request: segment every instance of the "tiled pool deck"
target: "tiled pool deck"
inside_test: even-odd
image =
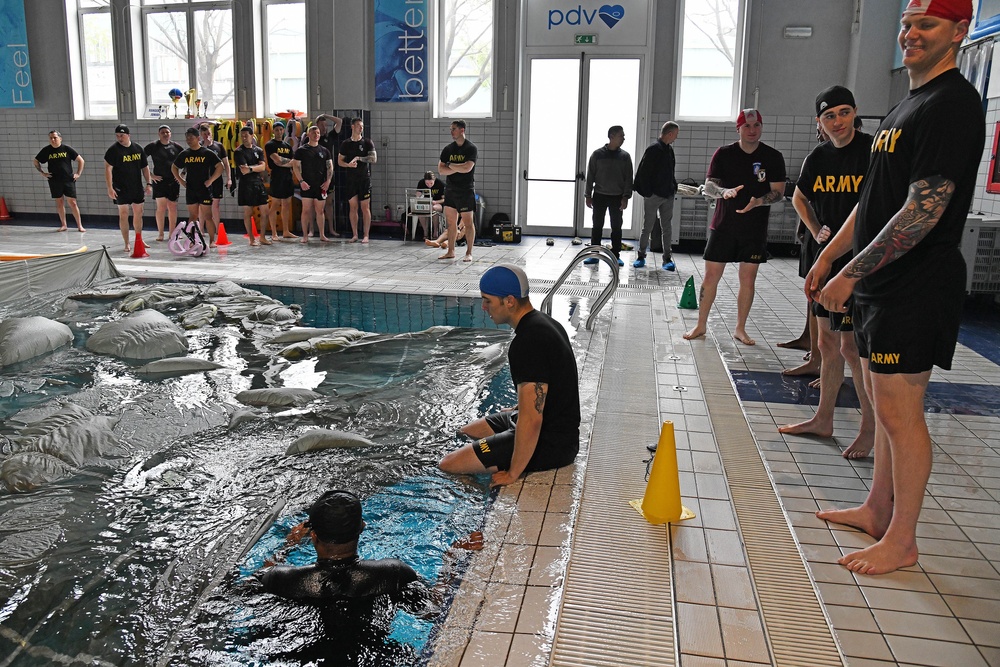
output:
[[[807,664],[885,665],[1000,666],[1000,366],[1000,328],[988,321],[965,333],[951,372],[934,371],[936,401],[927,415],[935,445],[935,462],[919,528],[920,564],[885,577],[856,576],[834,563],[842,552],[871,542],[865,535],[816,520],[814,510],[863,498],[871,477],[871,461],[849,462],[840,456],[860,418],[856,408],[837,408],[834,439],[780,435],[776,426],[810,416],[814,408],[799,401],[810,392],[798,381],[780,381],[779,371],[800,363],[801,353],[775,347],[801,331],[804,306],[795,259],[777,259],[762,267],[748,332],[758,343],[749,349],[728,335],[735,312],[735,271],[726,272],[706,339],[688,343],[680,335],[693,323],[694,311],[677,310],[683,281],[693,274],[700,285],[700,258],[678,255],[678,273],[623,268],[619,292],[589,333],[580,325],[577,341],[588,439],[575,466],[530,476],[501,492],[487,521],[486,548],[474,556],[430,664],[448,665],[681,665],[688,667]],[[477,296],[478,275],[496,261],[522,264],[533,282],[535,306],[578,249],[559,238],[552,247],[533,237],[516,246],[477,248],[475,262],[437,262],[437,251],[412,243],[376,240],[369,245],[284,243],[253,249],[232,229],[233,246],[202,259],[178,259],[154,241],[149,259],[125,258],[117,230],[57,233],[46,227],[0,224],[0,252],[61,252],[106,244],[120,269],[128,275],[187,280],[230,280],[334,289]],[[643,495],[647,451],[663,420],[674,421],[682,498],[698,517],[668,528],[648,526],[626,503]],[[786,650],[788,624],[767,585],[774,571],[791,573],[797,566],[810,576],[798,582],[789,574],[789,596],[822,601],[821,628],[802,622],[804,634],[836,638],[826,647]],[[761,517],[747,511],[749,496],[763,515],[767,497],[780,499],[772,558],[761,561],[754,531]],[[747,497],[744,481],[733,476],[733,444],[749,433],[743,453],[767,467],[770,480]],[[570,291],[588,292],[607,282],[610,272],[605,268],[577,267],[567,284]],[[738,419],[720,414],[724,405],[735,405]],[[792,535],[791,550],[781,548],[780,533]],[[728,376],[740,377],[740,403]],[[710,374],[716,364],[726,382]]]

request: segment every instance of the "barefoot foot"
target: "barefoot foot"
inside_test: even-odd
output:
[[[683,338],[687,340],[693,340],[701,337],[706,334],[706,329],[696,326],[696,327],[687,332],[682,335]]]
[[[83,233],[84,233],[87,231],[86,229],[82,227],[78,227],[78,232]]]
[[[815,417],[806,421],[794,424],[785,425],[778,428],[779,432],[785,434],[814,435],[825,438],[832,437],[833,431],[832,419],[828,422],[824,420],[822,422]]]
[[[869,431],[867,430],[859,433],[853,443],[843,452],[842,456],[847,459],[860,459],[867,458],[870,454],[874,446],[874,430]]]
[[[790,369],[786,369],[782,371],[782,375],[787,376],[819,375],[820,369],[820,363],[818,359],[816,360],[811,359],[806,363]]]
[[[450,253],[448,254],[442,255],[438,257],[439,261],[441,259],[454,259],[455,257],[454,253]]]
[[[748,336],[745,332],[741,331],[736,331],[733,336],[734,339],[743,344],[749,346],[753,346],[756,344],[754,339]]]
[[[810,341],[808,337],[802,337],[789,341],[777,343],[777,347],[790,349],[809,350]]]
[[[430,247],[439,248],[442,246],[437,241],[433,240],[425,239],[424,241],[425,245],[426,245]]]
[[[883,538],[873,545],[861,550],[847,554],[838,560],[839,563],[854,572],[867,575],[876,575],[889,573],[901,568],[912,566],[917,563],[918,553],[915,541],[903,543],[890,542]]]
[[[809,382],[808,385],[811,388],[818,389],[821,387],[821,383],[820,378],[817,377],[817,378]]]
[[[463,258],[462,262],[472,262],[473,258],[471,254],[466,254]]]
[[[67,227],[63,226],[65,227],[58,228],[57,230],[54,230],[58,232],[63,232],[68,231]]]
[[[856,528],[876,539],[881,539],[887,530],[891,517],[891,506],[883,511],[877,511],[866,504],[858,507],[836,510],[821,510],[816,512],[816,516],[823,520]]]

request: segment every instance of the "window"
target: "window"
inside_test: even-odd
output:
[[[494,35],[493,24],[494,0],[438,0],[437,36],[438,48],[435,93],[435,117],[462,118],[488,117],[492,115],[493,101],[492,75]]]
[[[684,2],[684,17],[681,47],[681,72],[678,99],[678,116],[687,119],[733,119],[740,96],[746,0],[698,0]]]
[[[76,10],[78,21],[77,29],[79,33],[79,64],[73,69],[82,84],[82,99],[78,96],[76,100],[82,108],[82,118],[114,118],[118,116],[117,101],[115,95],[116,87],[110,0],[79,0]]]
[[[169,100],[168,92],[175,87],[185,92],[193,87],[196,91],[196,99],[202,100],[202,113],[207,107],[211,115],[235,115],[235,71],[233,59],[233,25],[231,1],[172,0],[145,0],[142,13],[145,39],[146,97],[152,104],[167,104]],[[179,113],[187,112],[187,102],[183,100],[177,104]],[[197,113],[198,107],[192,103],[192,112]]]
[[[264,114],[268,115],[288,109],[307,110],[308,106],[306,75],[307,68],[306,51],[306,11],[304,2],[265,2],[263,8],[264,62]]]

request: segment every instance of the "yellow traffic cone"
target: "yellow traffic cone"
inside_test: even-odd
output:
[[[666,420],[663,424],[646,490],[642,499],[628,502],[650,523],[655,525],[674,522],[694,518],[695,514],[681,504],[679,480],[673,422]]]
[[[698,309],[698,305],[695,290],[693,276],[688,278],[683,291],[678,307],[681,309]]]

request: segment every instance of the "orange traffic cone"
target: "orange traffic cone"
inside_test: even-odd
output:
[[[4,198],[0,196],[0,221],[4,221],[12,219],[12,217],[8,209]]]
[[[226,233],[223,222],[219,221],[217,226],[218,228],[216,243],[219,246],[226,246],[231,244]]]
[[[144,258],[149,257],[146,246],[142,240],[141,233],[137,231],[135,241],[133,245],[133,251],[130,258]]]

